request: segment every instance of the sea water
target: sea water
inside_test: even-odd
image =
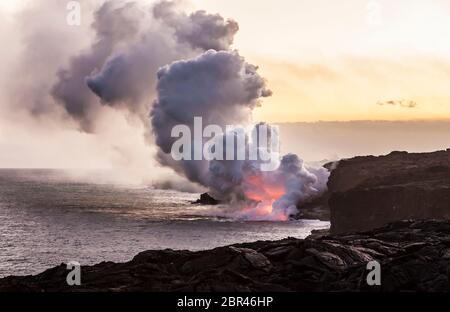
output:
[[[195,205],[190,203],[198,198],[200,194],[156,189],[146,186],[136,186],[91,182],[69,178],[60,170],[24,170],[2,169],[0,173],[0,276],[37,274],[50,267],[71,261],[76,261],[83,265],[90,265],[104,261],[124,262],[130,260],[139,252],[151,249],[177,249],[200,250],[237,243],[261,240],[275,240],[288,237],[305,238],[314,229],[329,228],[329,223],[310,220],[304,220],[281,222],[270,222],[241,220],[225,217],[221,211],[228,208]]]

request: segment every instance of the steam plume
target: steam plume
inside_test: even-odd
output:
[[[187,14],[174,2],[164,1],[148,6],[135,2],[98,0],[99,5],[92,17],[93,38],[79,38],[85,48],[81,51],[68,44],[61,44],[64,35],[45,23],[48,13],[42,13],[39,24],[32,27],[24,20],[26,48],[23,52],[23,67],[17,73],[28,73],[17,90],[32,101],[18,101],[32,118],[45,116],[57,128],[67,129],[76,126],[77,130],[88,133],[94,145],[102,146],[101,151],[106,150],[126,168],[137,159],[151,163],[151,149],[157,147],[157,160],[191,181],[208,189],[213,195],[230,203],[237,209],[236,214],[242,217],[283,220],[295,212],[297,203],[308,201],[325,189],[326,171],[308,169],[296,155],[280,157],[280,168],[269,172],[261,171],[261,162],[252,160],[175,161],[169,153],[174,140],[171,136],[172,126],[183,124],[192,129],[194,117],[202,116],[205,126],[239,124],[252,129],[252,110],[261,103],[261,99],[271,95],[264,79],[259,75],[257,66],[248,63],[231,45],[239,27],[235,21],[225,19],[219,15],[198,11]],[[49,0],[50,13],[60,14],[65,9],[58,0]],[[46,61],[44,68],[35,65],[44,57],[51,57],[54,62]],[[144,147],[137,156],[133,155],[136,145],[145,143]],[[254,145],[247,135],[246,146]],[[236,135],[230,132],[223,135],[227,137]],[[141,135],[147,139],[139,141]],[[142,169],[139,162],[138,171]]]
[[[233,42],[234,36],[237,32],[239,28],[238,24],[232,20],[225,21],[219,14],[211,15],[202,10],[193,13],[189,15],[174,11],[175,3],[164,1],[156,5],[153,11],[156,18],[160,19],[164,23],[172,27],[175,31],[175,35],[178,41],[189,44],[192,48],[196,48],[204,50],[214,49],[215,50],[227,50]]]
[[[193,131],[194,117],[202,116],[204,126],[237,124],[250,125],[252,118],[252,110],[260,103],[260,99],[271,95],[265,81],[257,72],[257,66],[247,63],[239,53],[229,48],[238,29],[237,22],[226,21],[218,15],[212,15],[200,10],[189,15],[178,11],[175,3],[163,1],[155,5],[148,15],[137,39],[109,57],[101,68],[88,76],[86,82],[90,89],[101,98],[103,104],[125,110],[140,117],[145,122],[151,99],[156,97],[151,112],[151,125],[159,151],[157,153],[158,160],[191,180],[208,188],[213,195],[239,206],[243,205],[244,216],[274,219],[285,219],[290,214],[295,212],[298,202],[306,201],[320,193],[324,186],[316,175],[308,171],[296,155],[288,155],[282,158],[280,169],[270,173],[262,172],[257,161],[221,161],[189,160],[174,161],[170,153],[175,139],[171,137],[171,129],[178,124],[186,125]],[[156,95],[151,91],[156,89]]]
[[[95,42],[89,50],[72,59],[68,68],[62,69],[58,72],[58,80],[52,90],[52,94],[57,101],[66,111],[71,116],[80,124],[81,129],[88,132],[92,132],[98,106],[98,101],[94,94],[86,87],[85,78],[95,70],[101,67],[114,50],[120,46],[132,42],[138,34],[140,28],[141,14],[137,7],[134,3],[121,4],[115,1],[108,1],[103,4],[95,14],[92,27],[96,34]]]
[[[225,21],[221,16],[209,14],[203,11],[198,11],[189,15],[179,12],[177,5],[173,2],[162,1],[158,3],[150,10],[140,17],[142,25],[138,32],[138,27],[133,27],[128,32],[138,37],[125,47],[111,55],[100,69],[91,73],[86,79],[88,87],[101,98],[103,104],[115,107],[124,108],[128,111],[139,116],[145,121],[149,112],[149,104],[155,98],[156,74],[159,68],[174,61],[185,58],[191,58],[208,49],[228,49],[238,28],[237,23],[231,20]],[[120,8],[129,12],[134,8],[130,6]],[[105,24],[97,19],[99,24]],[[121,24],[121,20],[114,23]],[[111,21],[106,19],[106,23]]]
[[[158,72],[157,99],[152,110],[152,124],[156,139],[156,144],[162,149],[158,155],[163,163],[170,165],[179,171],[181,170],[190,180],[208,186],[208,163],[204,161],[183,160],[179,162],[174,162],[170,154],[172,145],[176,139],[171,137],[171,129],[178,124],[183,124],[188,126],[193,130],[194,117],[201,116],[205,125],[215,124],[224,127],[225,125],[246,123],[250,122],[252,109],[259,104],[259,98],[270,95],[270,91],[266,88],[265,81],[258,74],[255,66],[249,64],[236,52],[211,50],[191,60],[175,62],[163,68]]]
[[[243,160],[189,160],[173,161],[170,149],[177,138],[170,137],[172,128],[179,124],[187,125],[194,134],[194,117],[202,116],[203,126],[216,125],[223,126],[237,124],[250,125],[253,109],[260,104],[260,99],[271,95],[264,80],[257,72],[257,67],[248,63],[235,51],[217,51],[210,50],[194,59],[175,62],[162,68],[158,73],[157,98],[151,113],[153,130],[156,136],[156,143],[161,149],[158,154],[160,161],[186,176],[192,181],[199,183],[209,188],[212,195],[232,203],[239,208],[238,215],[242,217],[280,220],[284,220],[296,212],[298,203],[307,201],[319,195],[325,188],[323,181],[328,176],[325,169],[318,169],[316,174],[310,172],[296,155],[287,155],[282,158],[280,167],[274,171],[262,172],[259,161]]]

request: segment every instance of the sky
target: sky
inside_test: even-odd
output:
[[[287,131],[287,146],[309,160],[357,155],[386,153],[396,148],[413,151],[429,151],[449,147],[450,142],[446,138],[450,121],[450,2],[446,0],[340,0],[191,0],[183,5],[190,11],[201,9],[238,21],[239,27],[232,46],[249,62],[259,66],[259,74],[266,79],[273,95],[262,100],[262,105],[254,110],[254,120],[275,123],[301,123]],[[67,27],[65,23],[65,8],[59,4],[65,0],[0,0],[0,42],[4,43],[0,52],[3,64],[0,68],[0,167],[106,168],[119,166],[139,173],[154,167],[152,149],[143,138],[143,129],[130,124],[129,120],[113,110],[107,110],[99,120],[94,133],[80,132],[73,121],[65,118],[59,109],[37,119],[25,112],[24,99],[30,94],[39,95],[37,99],[48,100],[47,95],[41,90],[49,90],[54,83],[57,70],[66,68],[70,58],[87,49],[92,42],[91,15],[103,0],[83,1],[83,22],[80,28]],[[388,128],[382,121],[392,121]],[[135,0],[139,2],[156,2],[152,0]],[[381,121],[373,125],[368,120]]]
[[[347,0],[341,1],[311,0],[192,0],[185,5],[192,9],[202,9],[236,20],[240,27],[233,46],[246,58],[259,66],[261,74],[267,79],[274,95],[264,101],[264,105],[255,111],[255,120],[273,122],[372,120],[450,120],[450,27],[450,3],[446,0],[395,0]],[[0,0],[0,9],[11,15],[27,4],[28,0]],[[403,101],[416,103],[414,107],[406,107],[399,105],[379,105],[390,101],[399,102]],[[144,3],[152,0],[139,0]]]
[[[323,0],[194,0],[195,5],[237,20],[241,28],[236,37],[235,46],[250,60],[259,65],[262,73],[268,80],[275,95],[265,101],[264,106],[256,111],[256,119],[275,122],[317,121],[322,120],[401,120],[450,119],[450,2],[445,0],[424,1],[420,0],[380,0],[376,1],[356,0],[333,1]],[[399,105],[376,105],[384,101],[414,101],[417,105],[413,108],[406,108]]]

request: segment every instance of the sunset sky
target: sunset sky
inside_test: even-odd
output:
[[[287,146],[310,160],[357,155],[388,153],[393,150],[428,151],[449,147],[450,111],[450,0],[341,0],[180,0],[184,12],[204,10],[238,21],[240,28],[230,49],[236,49],[248,62],[259,66],[259,72],[266,80],[274,95],[263,99],[262,105],[253,112],[254,121],[264,121],[272,123],[305,122],[287,130]],[[95,99],[102,113],[87,115],[96,120],[94,132],[80,132],[75,120],[69,118],[60,105],[56,105],[51,92],[57,80],[57,71],[66,69],[71,59],[89,50],[95,39],[96,32],[91,26],[96,11],[105,0],[82,0],[82,24],[78,27],[67,26],[65,0],[0,0],[0,58],[3,62],[0,71],[0,167],[67,168],[132,167],[141,173],[143,166],[154,167],[149,161],[149,146],[142,135],[143,127],[137,127],[119,110],[107,108]],[[156,0],[134,0],[143,8],[151,8],[140,4],[153,4]],[[148,94],[156,92],[149,85]],[[324,125],[318,121],[330,121]]]
[[[260,71],[268,80],[274,95],[265,101],[262,108],[257,109],[254,119],[272,122],[283,122],[333,120],[401,120],[450,119],[450,2],[446,0],[395,0],[350,0],[340,1],[318,0],[191,0],[186,6],[192,9],[203,9],[236,20],[240,26],[234,45],[248,60],[260,66]],[[6,12],[13,13],[26,4],[28,0],[0,0],[0,9]],[[381,102],[404,100],[416,103],[414,108],[397,105],[376,105]],[[151,0],[139,0],[143,2],[156,2]]]
[[[256,118],[271,121],[359,120],[366,119],[398,120],[423,119],[450,119],[450,2],[445,0],[424,1],[420,0],[373,1],[359,0],[334,1],[322,0],[245,0],[194,0],[196,7],[220,13],[239,22],[240,28],[235,41],[235,47],[253,63],[258,64],[274,93],[256,113]],[[396,105],[377,105],[377,102],[394,101],[413,101],[417,104],[413,109]]]

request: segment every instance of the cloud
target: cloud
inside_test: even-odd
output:
[[[175,29],[175,35],[179,41],[187,43],[193,48],[199,48],[203,50],[207,50],[211,49],[218,50],[225,50],[229,48],[233,42],[235,35],[239,29],[238,23],[230,19],[226,20],[218,14],[209,14],[202,10],[194,12],[189,15],[176,11],[176,6],[174,2],[163,1],[154,6],[153,10],[154,16]]]
[[[147,119],[151,104],[156,95],[155,91],[158,69],[177,60],[192,58],[209,49],[222,50],[228,50],[238,29],[237,23],[215,14],[209,14],[204,11],[196,11],[189,15],[180,11],[179,3],[166,1],[160,1],[139,17],[141,26],[127,32],[135,35],[136,39],[127,44],[110,55],[99,68],[92,67],[90,73],[85,80],[88,87],[100,98],[103,105],[126,110],[130,113],[136,115],[147,125]],[[97,19],[96,23],[104,29],[109,29],[108,24],[117,19],[113,24],[118,26],[123,23],[117,14],[110,14],[109,18],[104,21]],[[104,51],[103,47],[94,46],[93,50]],[[131,8],[121,7],[122,10]]]
[[[387,101],[381,101],[377,102],[377,105],[382,106],[398,106],[404,108],[413,108],[417,107],[417,103],[411,100],[389,100]]]
[[[285,220],[294,211],[298,201],[304,201],[324,190],[326,177],[308,170],[297,156],[291,154],[276,160],[281,162],[280,169],[268,174],[261,170],[261,161],[175,161],[170,153],[174,138],[170,137],[173,126],[183,124],[192,130],[194,117],[201,116],[204,124],[221,126],[241,124],[251,127],[253,110],[261,104],[261,99],[272,95],[265,79],[258,73],[258,67],[250,63],[232,47],[235,35],[239,28],[237,22],[201,10],[190,13],[183,12],[177,2],[162,1],[155,4],[119,0],[115,1],[83,1],[83,26],[70,28],[62,17],[66,11],[65,2],[49,0],[46,6],[32,4],[17,21],[18,31],[12,35],[1,33],[2,37],[11,37],[19,47],[19,57],[9,56],[17,61],[6,73],[0,81],[10,85],[9,91],[2,103],[7,103],[7,109],[0,107],[8,115],[16,118],[0,123],[2,130],[9,133],[0,137],[0,146],[22,157],[12,157],[3,151],[0,161],[7,161],[12,167],[17,159],[33,154],[31,163],[36,167],[43,163],[38,159],[43,156],[52,166],[93,167],[102,166],[120,168],[130,177],[154,181],[154,185],[170,185],[192,190],[187,180],[207,188],[215,195],[222,193],[223,199],[230,200],[237,199],[254,201],[249,217]],[[7,139],[11,133],[21,134],[20,143]],[[262,206],[251,194],[263,195]],[[262,179],[262,184],[254,183],[254,175]],[[95,155],[95,163],[89,163],[90,154]],[[274,198],[270,188],[273,183],[276,190]]]
[[[95,33],[95,40],[88,50],[72,58],[68,67],[60,69],[57,74],[58,81],[53,85],[51,92],[58,104],[62,106],[69,116],[79,123],[81,130],[88,132],[93,132],[95,127],[95,119],[98,115],[99,105],[99,101],[93,92],[87,87],[85,79],[95,70],[102,67],[104,63],[115,50],[121,45],[125,45],[133,41],[138,35],[142,19],[142,14],[136,4],[129,2],[124,4],[120,1],[107,1],[94,13],[94,20],[92,24],[92,29]]]
[[[204,126],[212,124],[221,126],[237,124],[247,124],[251,119],[252,110],[259,104],[260,98],[270,96],[271,92],[267,88],[265,80],[257,73],[257,67],[248,63],[235,51],[218,51],[210,50],[193,59],[177,61],[160,69],[158,73],[157,98],[151,113],[151,121],[157,144],[161,149],[159,156],[162,162],[184,173],[187,177],[196,182],[207,185],[208,162],[190,161],[174,162],[170,154],[172,145],[176,139],[171,136],[171,131],[174,126],[180,124],[186,125],[193,129],[194,116],[202,116]]]

